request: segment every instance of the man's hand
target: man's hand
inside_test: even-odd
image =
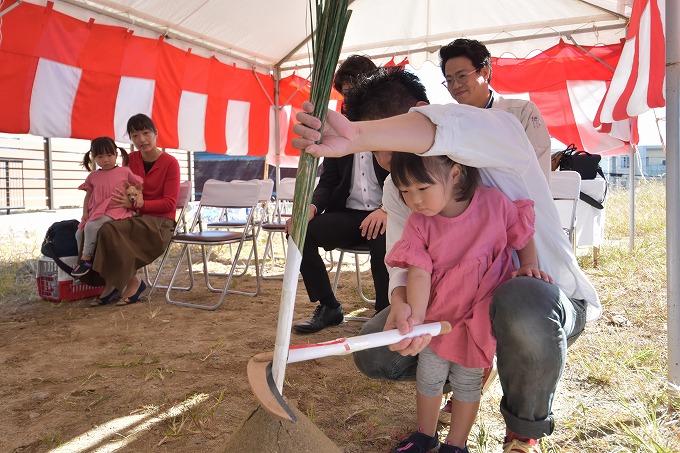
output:
[[[303,150],[315,157],[339,157],[352,153],[351,146],[357,135],[357,127],[341,114],[333,110],[328,110],[323,133],[319,132],[321,125],[320,120],[312,115],[315,107],[309,101],[302,104],[303,111],[298,113],[295,118],[300,122],[294,125],[293,132],[300,137],[293,138],[292,143],[293,148]],[[322,143],[317,143],[320,139]]]
[[[290,234],[291,229],[292,225],[292,218],[288,218],[285,223],[284,231],[286,234]],[[311,204],[309,212],[308,221],[308,222],[312,220],[315,216],[316,212],[316,206]]]
[[[402,335],[411,332],[414,325],[411,315],[411,308],[406,302],[406,287],[397,287],[392,294],[390,312],[385,324],[384,330],[398,329]],[[395,344],[389,346],[389,349],[398,353],[403,356],[415,356],[431,343],[432,336],[428,334],[422,336],[405,339]]]
[[[387,217],[387,213],[381,209],[377,209],[371,213],[364,219],[360,225],[361,233],[362,237],[366,237],[368,239],[376,239],[380,234],[384,234],[386,230]]]
[[[549,283],[553,284],[553,278],[548,274],[544,271],[540,270],[536,265],[529,264],[520,267],[520,268],[512,272],[511,278],[515,278],[521,276],[527,276],[541,279]]]

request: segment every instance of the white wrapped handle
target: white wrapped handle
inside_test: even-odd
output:
[[[327,342],[303,345],[291,346],[289,349],[287,363],[294,363],[334,355],[344,355],[367,349],[394,344],[406,338],[418,337],[427,334],[434,336],[447,333],[451,331],[451,327],[448,322],[445,321],[415,326],[412,331],[405,335],[400,334],[397,329],[370,334],[347,338],[341,338]]]

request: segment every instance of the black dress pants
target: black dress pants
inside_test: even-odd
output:
[[[364,211],[349,210],[334,212],[325,212],[314,217],[309,223],[306,235],[300,270],[309,298],[313,303],[332,295],[332,286],[323,260],[319,252],[318,247],[330,250],[340,247],[352,247],[360,245],[368,245],[370,252],[371,269],[376,293],[376,311],[380,311],[389,305],[387,294],[388,290],[389,278],[384,261],[386,250],[385,234],[381,234],[375,239],[367,239],[361,236],[360,224],[372,211]]]

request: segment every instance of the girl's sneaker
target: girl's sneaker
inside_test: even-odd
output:
[[[420,432],[415,432],[399,443],[393,451],[393,453],[426,453],[438,447],[440,443],[438,437],[438,432],[432,437]]]
[[[463,448],[458,447],[444,443],[439,447],[438,453],[469,453],[469,451],[467,447]]]
[[[80,277],[86,274],[91,270],[92,266],[92,260],[79,260],[71,273],[72,277]]]

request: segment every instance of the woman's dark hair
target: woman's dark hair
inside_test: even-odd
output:
[[[152,120],[147,115],[139,113],[131,117],[130,118],[127,123],[127,134],[131,137],[132,133],[145,130],[150,130],[157,134],[159,134]]]
[[[344,99],[345,107],[344,114],[352,121],[359,121],[380,119],[406,113],[420,101],[429,103],[425,88],[420,81],[417,75],[398,66],[381,67],[363,79],[348,92]]]
[[[390,167],[392,180],[397,187],[403,187],[415,183],[428,184],[442,183],[448,173],[455,164],[460,166],[460,177],[458,183],[458,192],[455,196],[456,201],[471,199],[480,181],[479,172],[477,168],[457,163],[446,156],[431,156],[421,157],[412,153],[396,152],[392,155]]]
[[[122,148],[117,146],[114,140],[109,137],[103,137],[99,137],[92,140],[90,149],[84,156],[82,164],[88,171],[92,171],[93,168],[91,164],[95,157],[105,154],[110,155],[116,155],[119,150],[122,157],[123,165],[127,167],[129,160],[128,153]]]
[[[489,67],[489,74],[488,83],[491,83],[491,78],[492,62],[490,53],[484,44],[477,40],[460,38],[440,48],[439,54],[440,58],[440,66],[442,73],[446,76],[445,71],[445,67],[448,60],[457,57],[464,57],[469,59],[476,70],[478,71],[485,67]]]
[[[342,63],[336,72],[334,78],[333,87],[340,93],[342,93],[342,85],[346,83],[355,84],[364,76],[372,72],[378,68],[368,57],[360,55],[351,55]]]

